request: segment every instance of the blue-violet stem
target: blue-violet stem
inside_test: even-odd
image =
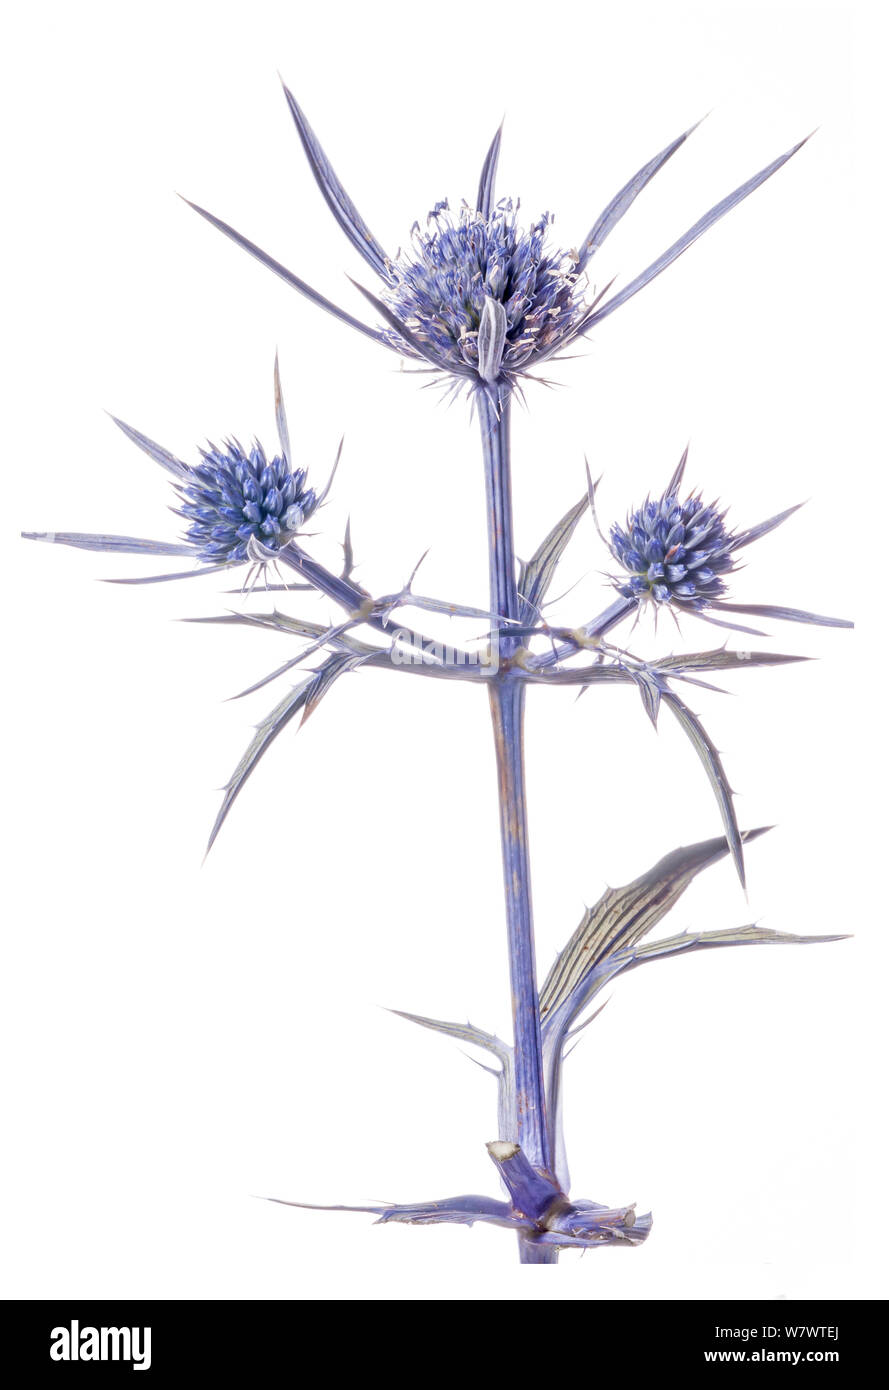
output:
[[[498,776],[502,849],[513,1015],[516,1139],[531,1165],[549,1174],[552,1168],[546,1108],[534,941],[523,754],[524,683],[510,667],[510,659],[521,640],[501,630],[492,635],[492,651],[497,671],[489,687]],[[486,393],[479,392],[478,401],[486,480],[491,610],[506,619],[518,619],[520,602],[516,587],[511,495],[508,392],[495,404]],[[520,1257],[523,1263],[555,1263],[531,1242],[520,1238]]]

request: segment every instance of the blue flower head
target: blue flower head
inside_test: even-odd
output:
[[[189,480],[176,486],[184,502],[176,511],[190,522],[185,539],[197,548],[199,560],[216,564],[247,559],[251,539],[269,550],[276,551],[296,534],[318,505],[318,497],[307,485],[305,469],[291,470],[286,458],[278,455],[269,460],[258,440],[247,453],[236,440],[228,440],[223,447],[202,450],[203,462],[189,471]]]
[[[626,598],[649,598],[658,603],[671,603],[699,611],[724,595],[727,587],[723,577],[734,569],[733,550],[737,538],[725,526],[725,514],[714,505],[705,506],[697,494],[681,501],[675,491],[666,493],[659,500],[649,500],[629,515],[625,527],[613,525],[610,532],[611,552],[628,574],[628,579],[617,584],[618,591]]]
[[[629,512],[625,525],[612,524],[608,537],[601,537],[625,574],[611,577],[625,604],[618,602],[601,615],[607,625],[598,620],[586,630],[601,635],[646,601],[678,611],[688,612],[716,624],[763,636],[759,631],[714,617],[710,610],[838,627],[852,626],[849,622],[782,606],[726,602],[727,578],[737,567],[736,552],[774,530],[796,512],[801,504],[794,505],[748,529],[736,531],[726,525],[726,512],[715,503],[706,506],[698,493],[681,498],[681,487],[689,449],[685,450],[663,495]],[[588,473],[590,503],[595,520],[595,487]]]
[[[526,231],[517,222],[518,204],[504,199],[487,215],[464,204],[455,220],[445,200],[428,215],[426,232],[414,223],[411,252],[388,264],[392,283],[382,297],[420,345],[456,373],[477,373],[483,380],[511,379],[518,370],[549,354],[570,338],[586,312],[583,290],[585,277],[578,273],[578,255],[548,247],[546,233],[552,217],[546,213]],[[399,334],[391,333],[393,345],[404,347]]]
[[[279,450],[271,459],[257,440],[248,451],[235,439],[200,450],[202,461],[193,467],[118,418],[111,417],[128,438],[173,477],[179,503],[172,510],[189,524],[178,542],[111,535],[67,532],[24,533],[31,537],[91,550],[184,557],[200,562],[197,570],[125,582],[152,582],[206,572],[206,567],[222,568],[251,561],[262,565],[288,544],[327,497],[340,455],[321,494],[308,486],[306,469],[292,467],[289,435],[276,358],[274,377]]]

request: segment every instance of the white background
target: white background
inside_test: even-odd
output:
[[[7,716],[9,898],[4,955],[4,1291],[8,1297],[516,1298],[879,1297],[879,1139],[885,770],[880,763],[885,433],[874,412],[885,383],[870,231],[881,215],[866,182],[882,178],[867,59],[881,44],[876,8],[802,3],[435,7],[192,3],[42,5],[21,11],[7,46],[6,368],[7,614],[17,629],[21,707]],[[487,141],[507,112],[499,191],[520,195],[528,219],[550,208],[558,242],[575,246],[629,173],[707,110],[711,116],[638,201],[592,267],[599,280],[633,275],[720,197],[817,125],[817,137],[779,174],[557,368],[558,390],[531,389],[514,425],[518,549],[527,554],[583,488],[583,453],[600,473],[606,519],[662,486],[690,436],[690,478],[744,526],[806,497],[805,511],[750,551],[735,596],[856,617],[856,634],[783,625],[759,645],[821,657],[816,664],[729,676],[733,695],[692,698],[724,753],[743,824],[779,827],[749,852],[749,902],[724,863],[697,882],[665,925],[671,931],[759,922],[784,931],[856,933],[842,945],[716,953],[651,966],[624,981],[568,1066],[567,1125],[575,1194],[655,1210],[654,1232],[644,1249],[566,1257],[552,1274],[517,1270],[512,1237],[492,1228],[374,1228],[369,1217],[297,1212],[256,1199],[265,1195],[321,1202],[423,1199],[497,1188],[483,1142],[494,1137],[494,1084],[449,1042],[384,1013],[387,1005],[509,1032],[496,808],[486,703],[479,692],[366,671],[342,680],[303,731],[281,737],[244,792],[206,865],[200,863],[218,792],[276,691],[223,702],[290,654],[285,638],[175,622],[240,604],[210,578],[134,590],[95,582],[166,565],[17,543],[19,528],[99,530],[175,539],[169,482],[101,413],[108,408],[189,460],[198,442],[232,432],[274,443],[271,367],[278,346],[296,455],[322,480],[344,431],[344,460],[315,551],[332,563],[349,513],[363,582],[376,593],[397,588],[427,546],[423,591],[486,603],[482,472],[464,401],[446,409],[387,355],[316,310],[194,216],[173,189],[216,211],[353,313],[363,307],[342,273],[371,277],[330,218],[302,156],[275,72],[293,86],[350,193],[383,245],[394,250],[439,197],[472,198]],[[667,716],[655,736],[633,692],[531,692],[527,748],[538,943],[542,970],[606,883],[624,883],[674,846],[719,833],[718,813],[698,762]],[[577,623],[606,601],[601,546],[584,520],[561,586],[584,580],[553,615]],[[687,623],[689,649],[719,644],[713,629]]]

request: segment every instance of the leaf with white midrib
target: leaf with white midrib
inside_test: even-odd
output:
[[[554,963],[540,991],[541,1020],[549,1017],[568,1000],[585,978],[618,952],[630,949],[660,922],[700,871],[723,858],[730,849],[725,836],[713,839],[677,849],[663,858],[646,873],[627,885],[606,891],[595,905],[587,910],[565,949]],[[765,832],[765,826],[746,833],[742,838],[748,843]]]

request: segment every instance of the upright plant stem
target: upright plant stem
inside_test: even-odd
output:
[[[523,750],[524,684],[511,668],[511,659],[521,640],[509,635],[507,623],[492,632],[492,652],[497,666],[489,690],[497,762],[505,893],[514,1026],[517,1139],[531,1165],[550,1169],[544,1091],[541,1041],[534,947]],[[505,620],[518,620],[519,602],[515,579],[509,439],[510,405],[508,394],[497,410],[486,395],[479,395],[479,406],[486,480],[491,610]]]
[[[513,1014],[517,1140],[532,1166],[550,1172],[552,1168],[546,1109],[533,928],[523,751],[524,683],[511,668],[511,659],[521,642],[502,628],[491,637],[498,672],[488,685],[498,772],[502,850]],[[486,480],[491,610],[504,619],[519,619],[519,600],[516,588],[511,493],[508,395],[497,409],[485,394],[478,397]],[[557,1252],[522,1239],[520,1248],[522,1263],[553,1263]]]

